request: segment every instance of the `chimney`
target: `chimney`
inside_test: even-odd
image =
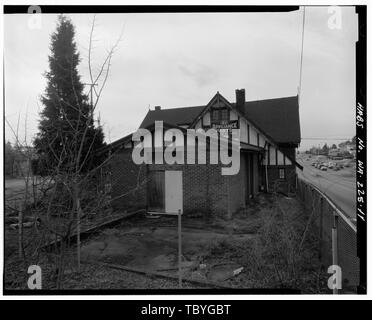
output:
[[[161,106],[155,106],[155,109],[156,111],[161,110]]]
[[[245,89],[236,89],[236,106],[237,110],[241,112],[243,114],[245,114]]]

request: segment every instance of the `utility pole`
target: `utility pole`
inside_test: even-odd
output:
[[[179,288],[182,288],[182,229],[181,224],[182,216],[181,218],[182,212],[180,208],[178,211],[178,274],[179,284]]]

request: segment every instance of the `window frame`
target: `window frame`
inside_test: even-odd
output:
[[[217,123],[223,121],[224,121],[228,122],[230,119],[230,110],[227,108],[223,108],[219,109],[215,108],[210,110],[211,116],[211,123]],[[222,114],[225,114],[225,118],[223,118]],[[216,117],[214,116],[217,115]]]
[[[286,175],[285,168],[279,168],[279,179],[284,180],[286,179]]]

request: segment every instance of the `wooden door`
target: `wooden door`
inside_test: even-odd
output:
[[[152,171],[149,173],[148,190],[148,211],[160,212],[164,212],[165,208],[165,176],[164,171]]]

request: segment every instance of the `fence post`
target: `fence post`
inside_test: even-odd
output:
[[[179,288],[182,288],[182,273],[181,275],[182,268],[181,263],[182,265],[182,245],[181,240],[182,242],[181,225],[181,211],[179,208],[178,213],[178,253],[179,277]]]
[[[23,206],[21,202],[18,207],[18,205],[17,204],[18,214],[18,254],[20,259],[24,258],[23,257]]]
[[[318,253],[318,257],[321,262],[322,258],[322,251],[323,233],[323,198],[319,193],[319,205],[320,209],[319,220],[319,244]]]
[[[334,266],[338,266],[338,233],[337,235],[338,229],[338,214],[335,212],[333,212],[333,217],[334,217],[333,221],[332,236],[332,263]],[[338,289],[336,288],[333,289],[333,294],[338,294]]]

